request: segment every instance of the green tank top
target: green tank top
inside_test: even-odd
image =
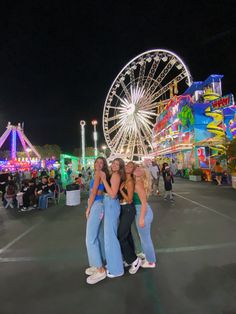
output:
[[[133,199],[134,204],[137,205],[141,205],[141,202],[137,192],[134,192]]]

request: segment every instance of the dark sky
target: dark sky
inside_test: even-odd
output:
[[[104,143],[102,131],[102,115],[104,102],[112,81],[124,65],[131,59],[148,49],[163,48],[176,52],[187,64],[194,80],[205,80],[209,74],[224,74],[223,87],[224,93],[231,92],[235,93],[236,57],[236,1],[176,1],[174,5],[166,1],[101,1],[68,1],[32,0],[30,1],[19,1],[14,5],[9,1],[1,1],[0,8],[0,132],[3,132],[8,121],[15,123],[24,121],[26,134],[34,145],[51,144],[58,144],[67,152],[80,145],[79,120],[84,119],[89,124],[93,118],[97,118],[99,123],[99,144]],[[88,126],[86,135],[88,144],[92,145],[92,127]]]

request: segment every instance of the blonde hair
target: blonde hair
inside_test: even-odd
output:
[[[143,176],[142,177],[143,182],[145,191],[146,193],[147,198],[149,197],[151,193],[152,181],[149,169],[146,167],[142,165],[139,167],[142,168],[144,172]]]

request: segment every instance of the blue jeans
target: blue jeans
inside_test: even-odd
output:
[[[102,223],[104,214],[104,208],[103,204],[101,200],[99,200],[94,202],[91,208],[89,218],[87,219],[86,234],[86,244],[89,263],[90,266],[93,266],[98,268],[102,267],[103,263],[102,264],[103,248],[103,227]]]
[[[153,218],[153,214],[152,210],[149,205],[147,205],[147,209],[144,221],[145,221],[145,225],[142,229],[139,225],[139,219],[141,211],[141,205],[135,205],[136,209],[136,224],[139,235],[141,242],[142,249],[146,257],[147,261],[151,263],[155,263],[156,261],[155,251],[151,237],[151,225]]]
[[[104,198],[104,235],[105,249],[105,253],[107,264],[107,266],[109,273],[115,276],[121,275],[124,273],[123,260],[121,252],[120,244],[117,237],[118,223],[119,225],[120,207],[119,200],[110,198],[109,196],[105,195]]]
[[[38,207],[42,209],[46,209],[47,207],[47,200],[48,198],[53,196],[54,195],[51,191],[51,193],[43,194],[39,196]]]

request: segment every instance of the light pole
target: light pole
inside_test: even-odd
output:
[[[83,120],[80,121],[81,131],[81,135],[82,151],[82,162],[84,168],[85,166],[85,128],[86,122]]]
[[[102,148],[104,156],[106,157],[106,152],[107,146],[105,145],[103,145]]]
[[[98,122],[96,121],[98,120],[92,120],[92,122],[91,122],[94,127],[93,137],[94,141],[94,154],[96,158],[98,154],[97,145],[97,135],[96,126]]]

